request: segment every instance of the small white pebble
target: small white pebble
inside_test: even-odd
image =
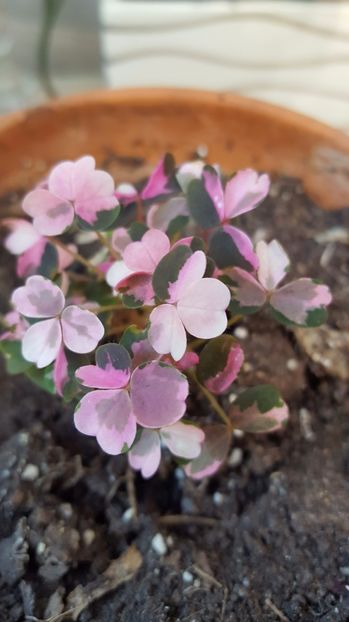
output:
[[[182,578],[184,583],[190,584],[193,582],[194,578],[192,573],[186,570],[182,574]]]
[[[251,364],[248,362],[246,362],[244,363],[242,368],[244,372],[249,372],[253,369]]]
[[[29,441],[29,437],[28,433],[24,432],[20,432],[18,435],[18,440],[19,444],[23,446],[27,445]]]
[[[199,579],[195,579],[194,581],[194,585],[197,589],[198,588],[201,586],[201,583]]]
[[[234,393],[230,393],[228,397],[228,402],[231,404],[235,402],[237,398],[237,395]]]
[[[236,438],[244,438],[245,434],[244,431],[236,429],[234,429],[233,434]]]
[[[83,541],[85,545],[87,547],[91,545],[95,539],[96,535],[95,531],[89,528],[88,528],[84,530],[83,535]]]
[[[167,546],[164,538],[161,533],[157,533],[153,538],[151,542],[152,549],[160,556],[165,555],[167,552]]]
[[[160,574],[160,569],[157,567],[156,567],[153,572],[156,576],[159,576]]]
[[[46,548],[46,546],[45,542],[41,541],[37,544],[36,551],[38,555],[42,555],[44,552]]]
[[[242,581],[243,586],[245,587],[249,587],[250,583],[249,579],[247,578],[249,577],[244,577]]]
[[[62,518],[66,520],[67,520],[72,517],[73,513],[73,509],[70,503],[62,503],[59,507],[59,512]]]
[[[38,478],[39,474],[39,469],[37,465],[31,464],[27,464],[23,471],[21,475],[22,480],[27,481],[34,481]]]
[[[291,358],[287,360],[286,366],[289,371],[294,371],[298,368],[299,364],[297,360],[293,358]]]
[[[122,518],[122,522],[127,523],[131,521],[134,516],[134,511],[132,507],[130,507],[123,513]]]
[[[300,424],[301,430],[304,437],[307,441],[312,442],[315,440],[315,435],[311,425],[312,420],[312,416],[310,412],[305,408],[301,408],[299,412]]]
[[[221,506],[223,503],[225,498],[223,494],[218,491],[216,491],[213,495],[213,497],[212,497],[214,505],[219,506]]]
[[[229,466],[233,467],[234,468],[240,465],[242,461],[243,457],[243,452],[241,448],[239,447],[235,447],[232,451],[229,458],[228,462]]]
[[[242,340],[247,338],[249,334],[249,332],[247,328],[243,326],[239,326],[234,329],[234,334],[238,339],[242,339]]]

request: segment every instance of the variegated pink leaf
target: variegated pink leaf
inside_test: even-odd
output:
[[[164,304],[155,308],[149,316],[150,326],[148,333],[149,340],[154,350],[160,354],[171,354],[174,360],[178,361],[184,356],[187,343],[186,333],[182,322],[175,306],[168,304]]]
[[[128,453],[128,458],[130,465],[133,469],[141,471],[143,478],[147,479],[153,476],[159,467],[161,457],[160,438],[158,433],[159,432],[147,429],[143,429],[141,433],[140,439],[136,442]]]
[[[111,455],[117,455],[131,447],[136,435],[136,420],[131,407],[131,402],[127,390],[119,389],[121,390],[99,390],[90,392],[82,398],[78,405],[74,415],[74,420],[76,428],[81,432],[90,436],[95,436],[100,447],[107,453]]]
[[[74,209],[72,204],[68,201],[56,195],[48,190],[42,189],[36,189],[25,196],[23,203],[23,210],[33,218],[33,224],[35,228],[41,235],[52,236],[58,235],[64,232],[73,223],[74,217]]]
[[[282,247],[277,240],[273,240],[268,244],[263,241],[257,242],[256,251],[259,260],[258,277],[259,281],[264,288],[269,291],[275,289],[280,282],[285,276],[288,270],[290,263],[289,258]]]
[[[268,194],[270,186],[270,181],[268,175],[264,174],[259,176],[257,172],[251,169],[240,170],[226,185],[224,201],[225,203],[225,218],[230,219],[250,211],[254,209]]]
[[[72,351],[78,353],[85,353],[90,352],[95,349],[98,343],[102,338],[104,334],[104,327],[101,321],[91,312],[74,305],[70,305],[64,309],[61,318],[63,336],[63,340],[66,346]]]
[[[62,333],[59,319],[55,318],[40,321],[29,327],[24,336],[22,342],[22,352],[23,356],[26,360],[36,364],[37,368],[43,368],[51,364],[58,356],[62,342]]]
[[[184,415],[186,408],[186,400],[189,391],[188,382],[185,376],[173,367],[160,362],[149,362],[136,368],[131,377],[131,393],[132,407],[138,423],[146,428],[157,428],[170,425],[176,422]]]
[[[195,459],[200,455],[205,437],[204,431],[195,426],[189,424],[185,424],[179,421],[173,425],[161,428],[160,433],[161,439],[171,452],[173,455],[187,459]]]
[[[278,318],[301,326],[310,327],[318,326],[324,322],[326,318],[326,307],[331,303],[332,297],[328,287],[317,283],[308,278],[301,278],[282,287],[271,295],[270,300],[270,306],[283,318]]]
[[[49,280],[39,275],[34,275],[27,279],[25,285],[16,289],[12,294],[11,301],[17,311],[21,314],[31,318],[48,318],[60,314],[64,308],[65,300],[64,296],[60,288]]]
[[[213,475],[220,467],[226,458],[230,446],[231,438],[231,433],[226,425],[220,424],[213,424],[203,428],[205,436],[201,451],[198,457],[187,464],[184,468],[187,475],[194,479],[201,479]]]

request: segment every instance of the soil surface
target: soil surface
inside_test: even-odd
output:
[[[57,400],[34,388],[25,378],[1,375],[0,478],[1,519],[0,524],[0,622],[14,622],[63,619],[84,622],[313,622],[349,622],[349,454],[348,333],[349,267],[348,238],[349,212],[322,213],[304,194],[298,181],[280,178],[273,181],[271,197],[243,222],[257,238],[278,238],[287,248],[293,263],[292,275],[318,276],[332,287],[334,298],[327,327],[314,332],[290,331],[277,326],[265,315],[255,317],[235,328],[246,350],[246,362],[238,382],[244,386],[268,381],[278,386],[292,409],[290,422],[285,432],[266,436],[236,435],[228,462],[214,478],[197,483],[183,477],[182,471],[166,456],[159,473],[149,481],[128,476],[125,458],[112,458],[102,454],[93,440],[78,434],[73,425],[71,412]],[[3,252],[0,264],[1,293],[4,306],[14,283],[12,262]],[[197,417],[208,413],[206,402],[192,400],[191,409]]]

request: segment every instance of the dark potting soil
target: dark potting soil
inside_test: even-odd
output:
[[[236,327],[246,351],[246,362],[238,383],[242,385],[270,382],[277,385],[290,405],[291,417],[286,431],[268,436],[236,435],[228,462],[214,478],[197,483],[183,477],[167,454],[158,474],[147,482],[137,476],[133,482],[127,475],[125,458],[110,458],[99,451],[94,441],[75,432],[70,411],[57,400],[34,388],[26,378],[1,376],[0,477],[1,516],[0,527],[0,622],[45,619],[58,620],[63,612],[68,612],[64,619],[85,622],[232,622],[263,621],[320,622],[349,622],[349,398],[348,389],[349,333],[348,309],[349,293],[348,212],[322,213],[304,194],[299,182],[289,179],[275,179],[270,199],[242,221],[257,237],[278,238],[290,254],[293,265],[292,274],[319,277],[331,286],[334,296],[327,327],[311,332],[286,330],[262,314]],[[1,291],[4,304],[14,284],[12,262],[2,253],[0,267]],[[199,398],[191,399],[191,412],[198,417],[208,415],[208,405]],[[136,498],[138,515],[131,515]]]

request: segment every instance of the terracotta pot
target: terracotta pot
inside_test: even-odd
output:
[[[109,168],[119,179],[132,181],[136,177],[142,177],[166,150],[172,151],[178,160],[189,159],[200,144],[208,147],[208,161],[220,163],[227,172],[244,167],[254,167],[259,170],[299,177],[303,180],[307,192],[324,208],[335,209],[349,205],[349,137],[320,123],[287,110],[235,95],[176,89],[134,89],[118,91],[105,91],[83,94],[54,101],[33,109],[4,117],[0,122],[0,196],[10,191],[27,188],[40,179],[54,162],[88,153],[93,154],[100,165],[108,162]]]

